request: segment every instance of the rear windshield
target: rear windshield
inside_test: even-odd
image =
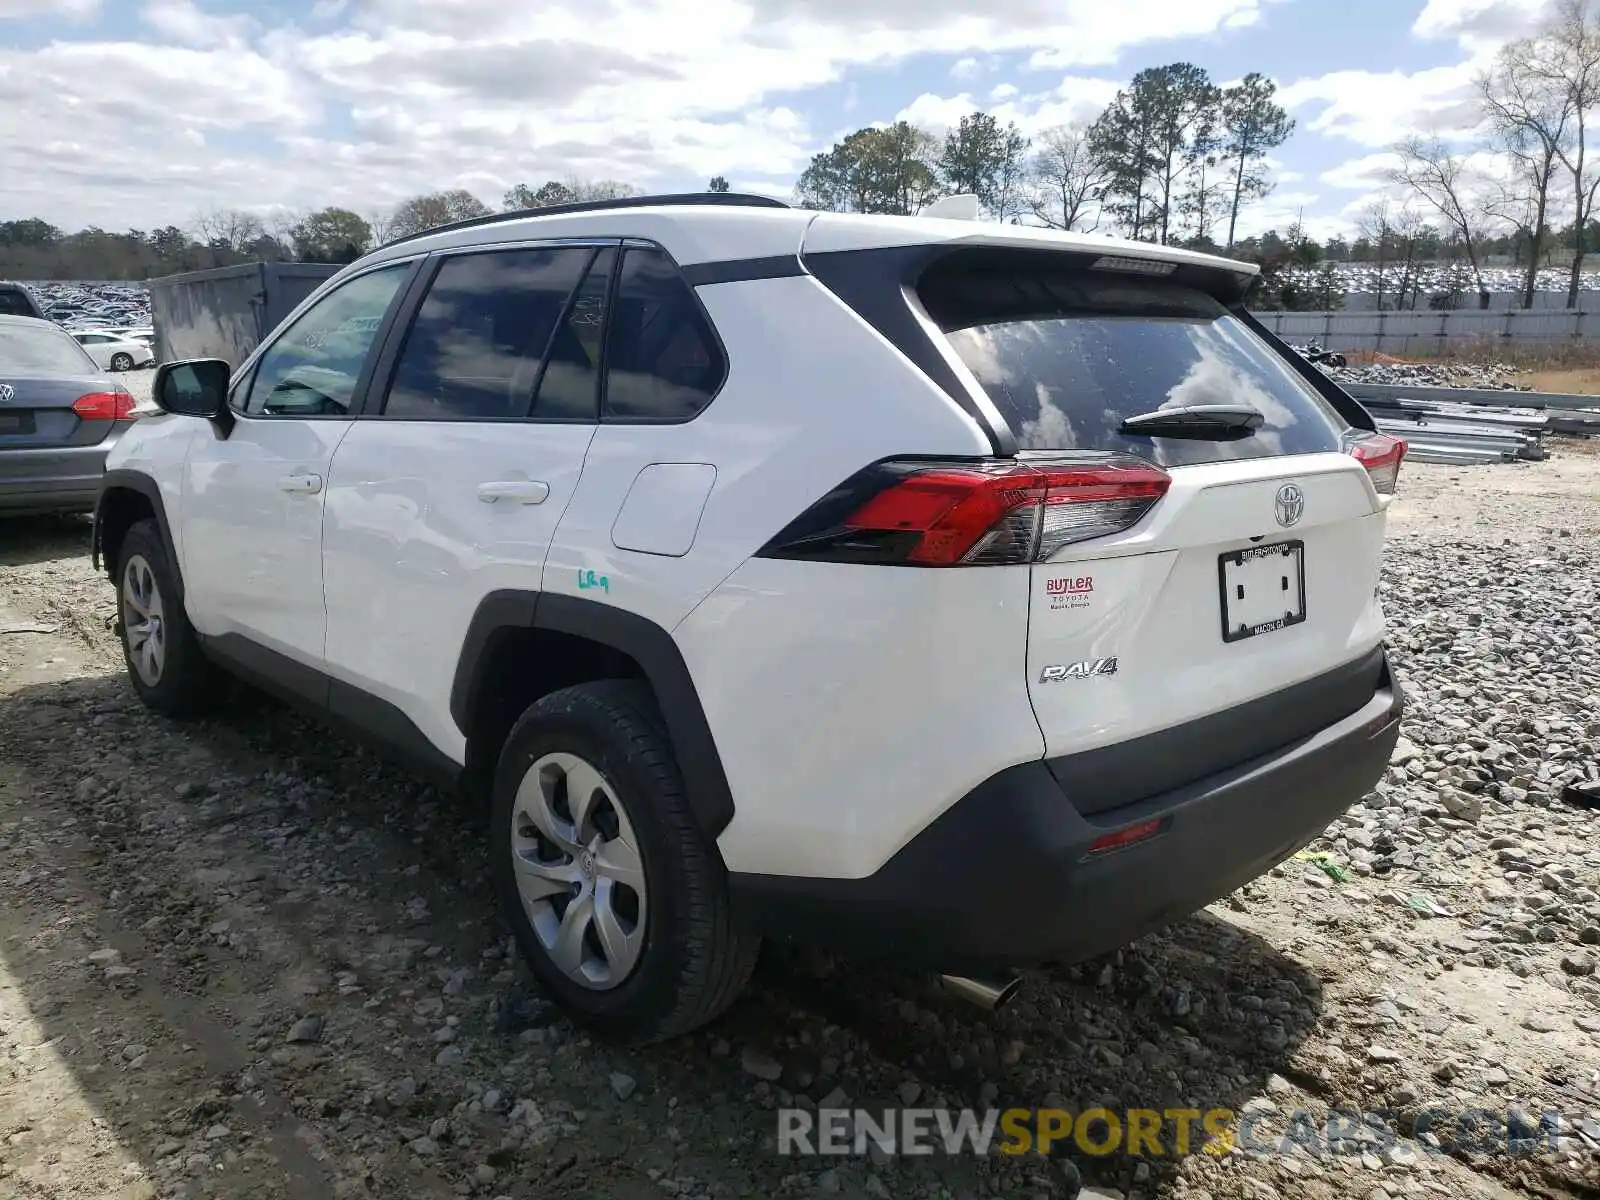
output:
[[[8,315],[37,317],[39,313],[29,295],[14,285],[0,285],[0,315]]]
[[[81,375],[97,373],[98,369],[77,342],[52,325],[0,322],[0,377],[7,373],[32,373],[46,376]]]
[[[1132,452],[1165,466],[1337,450],[1347,423],[1267,345],[1217,300],[1198,289],[1165,281],[1082,271],[937,265],[921,279],[918,292],[926,308],[1012,428],[1023,450],[1077,449]],[[1254,434],[1229,441],[1125,435],[1118,431],[1123,419],[1162,408],[1206,404],[1249,404],[1265,418]]]

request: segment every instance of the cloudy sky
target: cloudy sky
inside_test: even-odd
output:
[[[717,173],[739,188],[785,195],[810,156],[854,128],[903,116],[934,130],[981,106],[1029,131],[1097,113],[1133,71],[1166,62],[1192,60],[1223,82],[1257,70],[1276,78],[1299,129],[1278,155],[1278,189],[1249,216],[1249,228],[1282,227],[1302,211],[1313,233],[1339,229],[1371,194],[1384,149],[1413,128],[1459,133],[1472,125],[1471,79],[1498,43],[1534,28],[1544,0],[884,0],[302,0],[0,0],[0,219],[37,215],[66,228],[185,225],[204,209],[343,206],[370,213],[418,191],[464,186],[494,206],[508,185],[574,174],[627,180],[652,191],[702,188]]]

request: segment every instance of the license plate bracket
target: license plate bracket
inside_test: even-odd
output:
[[[1302,623],[1306,620],[1304,569],[1304,543],[1298,539],[1247,548],[1219,555],[1218,564],[1222,635],[1224,643],[1234,643]]]
[[[9,434],[30,434],[34,432],[34,424],[32,411],[16,412],[0,411],[0,433]]]

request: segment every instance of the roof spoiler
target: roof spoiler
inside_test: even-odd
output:
[[[941,198],[921,208],[916,215],[920,218],[934,218],[973,221],[979,220],[980,208],[978,196],[972,194],[957,194]]]

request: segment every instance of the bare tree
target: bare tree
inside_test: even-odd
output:
[[[260,218],[246,211],[237,209],[213,209],[198,215],[194,220],[194,231],[201,242],[214,248],[224,248],[240,254],[264,235],[265,230]]]
[[[1038,137],[1039,150],[1031,160],[1027,200],[1030,213],[1047,226],[1055,229],[1094,231],[1099,223],[1098,201],[1107,180],[1107,173],[1090,149],[1088,123],[1076,122],[1046,129]]]
[[[1482,238],[1483,214],[1481,204],[1472,192],[1475,183],[1464,159],[1454,154],[1441,137],[1414,135],[1403,140],[1394,148],[1402,163],[1390,173],[1390,181],[1408,188],[1441,216],[1449,229],[1460,238],[1479,294],[1485,295],[1480,263],[1479,246]]]
[[[1568,307],[1577,307],[1583,263],[1586,253],[1586,234],[1600,184],[1600,170],[1588,153],[1589,123],[1600,103],[1600,33],[1592,0],[1558,0],[1551,17],[1540,32],[1528,42],[1518,61],[1518,69],[1531,85],[1558,93],[1571,113],[1565,137],[1557,142],[1558,156],[1570,180],[1574,226],[1574,247],[1568,290]]]
[[[1374,249],[1376,266],[1376,297],[1378,310],[1383,311],[1389,252],[1392,248],[1393,228],[1390,201],[1386,196],[1381,196],[1368,204],[1358,217],[1356,223],[1360,235],[1370,241]]]
[[[374,209],[365,214],[365,219],[370,230],[372,247],[384,246],[393,236],[394,213],[391,209]]]
[[[1538,69],[1538,44],[1530,38],[1503,46],[1491,69],[1478,78],[1479,100],[1489,126],[1493,145],[1508,158],[1513,177],[1485,204],[1489,211],[1526,233],[1530,257],[1523,283],[1523,308],[1531,308],[1547,230],[1552,188],[1561,165],[1563,148],[1570,142],[1575,116],[1572,92]]]
[[[1400,264],[1397,308],[1416,309],[1421,281],[1420,267],[1423,257],[1423,244],[1436,234],[1425,217],[1408,204],[1402,206],[1393,218],[1392,231]]]

